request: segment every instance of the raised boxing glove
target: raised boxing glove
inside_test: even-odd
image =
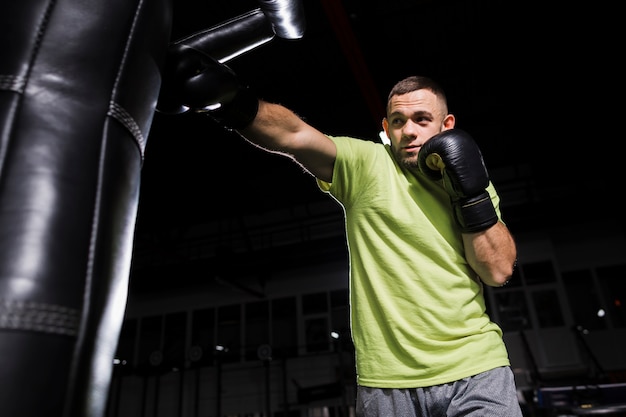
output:
[[[499,221],[489,194],[486,189],[489,184],[489,176],[480,149],[470,135],[464,131],[457,129],[452,129],[441,132],[429,139],[421,148],[418,155],[418,168],[427,177],[435,181],[441,180],[444,188],[450,197],[454,212],[454,216],[463,233],[476,233],[487,229]]]
[[[236,74],[230,68],[204,53],[185,45],[175,44],[170,47],[166,62],[162,86],[157,105],[157,110],[166,113],[179,113],[187,111],[206,112],[218,122],[228,128],[238,129],[248,126],[254,119],[258,110],[258,99],[246,85],[242,84]]]

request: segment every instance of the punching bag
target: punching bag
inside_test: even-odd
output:
[[[126,307],[142,165],[147,138],[162,87],[186,82],[177,72],[165,78],[165,63],[176,59],[176,45],[183,44],[201,54],[214,54],[225,61],[272,39],[275,35],[293,40],[303,36],[304,21],[300,0],[259,0],[259,9],[212,29],[194,34],[169,47],[172,17],[171,0],[26,0],[5,2],[0,18],[2,49],[0,56],[0,417],[101,417],[105,414],[115,355]],[[175,109],[182,107],[177,103],[169,103]]]
[[[4,2],[0,18],[2,49],[0,53],[0,417],[101,417],[105,412],[113,360],[126,307],[129,274],[143,155],[161,84],[161,70],[168,46],[172,19],[170,0],[28,0]]]

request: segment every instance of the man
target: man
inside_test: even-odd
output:
[[[205,66],[202,78],[194,82],[194,102],[185,104],[199,111],[204,108],[215,120],[236,131],[252,144],[293,159],[316,178],[320,188],[338,201],[344,209],[350,260],[350,295],[352,335],[356,351],[357,383],[357,416],[439,416],[514,417],[521,416],[514,380],[501,330],[486,314],[482,285],[503,286],[512,275],[516,257],[516,247],[512,236],[500,218],[499,198],[488,176],[479,148],[467,133],[455,128],[455,116],[448,111],[445,93],[432,79],[415,76],[399,81],[389,94],[386,116],[381,123],[390,144],[377,143],[348,137],[333,137],[320,132],[283,106],[257,99],[248,88],[242,86],[229,68],[215,62]]]

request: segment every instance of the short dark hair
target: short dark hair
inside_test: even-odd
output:
[[[387,105],[387,111],[389,111],[389,107],[392,97],[409,93],[416,90],[425,89],[429,90],[437,96],[447,107],[447,98],[444,89],[439,84],[429,77],[423,76],[409,76],[396,83],[391,90],[388,96]]]

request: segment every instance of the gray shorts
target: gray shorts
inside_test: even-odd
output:
[[[359,386],[357,393],[356,416],[361,417],[461,417],[521,417],[522,413],[518,399],[513,373],[510,367],[501,367],[450,383],[430,387],[403,389],[390,389]]]

